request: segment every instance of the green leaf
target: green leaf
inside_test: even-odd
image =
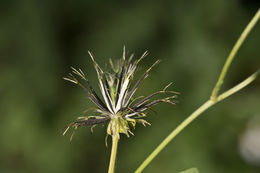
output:
[[[192,168],[188,169],[184,171],[178,172],[181,173],[199,173],[198,169],[196,168]]]

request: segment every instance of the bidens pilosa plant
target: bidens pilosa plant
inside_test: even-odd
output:
[[[146,115],[147,111],[153,106],[163,102],[175,105],[174,99],[177,93],[173,91],[168,91],[167,89],[171,84],[169,84],[162,90],[153,93],[145,97],[141,96],[133,99],[134,94],[143,80],[148,77],[148,74],[154,66],[158,64],[159,60],[156,61],[151,67],[146,70],[136,82],[133,81],[139,62],[148,55],[146,51],[138,60],[133,60],[133,53],[130,57],[126,58],[126,53],[124,47],[122,58],[113,63],[110,59],[111,71],[103,71],[99,65],[96,62],[92,54],[88,52],[90,56],[97,74],[100,89],[102,96],[102,100],[98,95],[81,69],[76,69],[72,67],[72,72],[66,77],[64,79],[73,83],[81,87],[85,92],[90,100],[96,105],[95,110],[95,115],[84,117],[80,117],[74,122],[70,123],[63,134],[64,136],[70,127],[74,129],[71,139],[77,127],[84,126],[94,126],[103,123],[108,122],[107,131],[107,135],[112,136],[113,142],[110,161],[109,172],[113,172],[117,147],[117,143],[120,137],[120,132],[126,135],[133,134],[130,129],[135,127],[136,123],[140,123],[145,126],[146,124],[150,125],[147,121],[143,119]],[[159,98],[155,98],[156,96],[160,96],[161,94],[165,94]]]
[[[129,124],[134,128],[137,122],[145,126],[146,124],[150,125],[147,121],[143,119],[146,115],[146,111],[156,104],[163,102],[169,103],[174,105],[175,104],[173,99],[176,98],[176,92],[166,90],[171,84],[167,85],[163,90],[155,92],[145,97],[141,96],[133,100],[133,96],[140,84],[144,79],[148,77],[148,74],[153,67],[159,63],[159,59],[149,68],[142,75],[134,84],[133,79],[139,63],[147,54],[147,51],[137,60],[133,61],[133,54],[127,59],[124,47],[122,58],[114,63],[110,60],[111,71],[103,71],[94,58],[92,54],[88,52],[90,56],[97,74],[100,89],[103,99],[100,98],[97,93],[91,85],[86,76],[81,69],[76,69],[72,67],[72,72],[66,77],[64,79],[73,83],[79,86],[84,90],[88,97],[96,106],[95,110],[98,115],[85,117],[79,117],[76,121],[69,124],[63,134],[64,135],[70,127],[75,130],[81,126],[89,126],[109,122],[107,128],[107,134],[112,136],[115,135],[119,138],[120,133],[126,134],[128,136],[132,133]],[[153,98],[160,94],[167,94],[169,95],[158,99]],[[85,86],[82,82],[81,81],[85,82]]]

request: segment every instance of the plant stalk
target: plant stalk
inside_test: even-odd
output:
[[[112,148],[111,150],[110,161],[108,173],[114,173],[114,171],[116,159],[117,150],[118,142],[119,138],[118,140],[118,135],[114,134],[116,135],[112,135]]]
[[[204,112],[209,108],[219,102],[237,92],[245,87],[254,81],[258,76],[260,72],[260,70],[258,70],[246,79],[234,87],[223,93],[213,100],[210,99],[208,100],[190,115],[180,124],[159,144],[156,148],[146,159],[138,168],[135,172],[136,173],[141,173],[146,166],[166,147],[181,131],[193,121],[200,115]]]
[[[256,72],[251,75],[246,79],[242,82],[230,89],[223,93],[218,96],[216,100],[218,101],[216,102],[222,101],[224,99],[237,92],[251,83],[258,77],[260,73],[260,69],[259,68]]]
[[[259,8],[257,12],[250,22],[246,27],[235,44],[227,58],[225,63],[221,71],[220,75],[216,84],[213,90],[211,95],[211,99],[216,99],[216,98],[218,95],[219,91],[221,87],[224,82],[224,79],[229,68],[231,63],[233,60],[236,54],[244,41],[247,37],[250,32],[257,22],[259,20],[260,16],[260,10]]]
[[[141,173],[146,166],[164,149],[172,139],[176,136],[189,124],[195,119],[203,112],[207,109],[214,104],[214,102],[210,100],[209,100],[206,102],[201,106],[180,124],[159,144],[156,148],[146,159],[138,168],[135,172],[136,173]]]
[[[251,83],[257,78],[260,72],[260,70],[257,71],[246,79],[234,87],[219,95],[218,94],[230,65],[233,60],[234,57],[242,44],[259,19],[260,17],[260,8],[255,15],[245,29],[235,44],[228,57],[223,67],[218,80],[213,90],[209,100],[208,100],[190,115],[167,136],[156,148],[144,161],[137,169],[134,173],[139,173],[143,171],[143,170],[171,141],[187,126],[200,115],[213,105],[237,92]]]

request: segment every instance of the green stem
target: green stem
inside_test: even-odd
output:
[[[218,102],[224,99],[237,92],[248,85],[256,79],[260,73],[260,69],[258,69],[258,70],[242,82],[230,89],[223,93],[218,96],[216,100],[218,101],[216,102]]]
[[[253,74],[243,81],[234,87],[225,92],[217,97],[216,99],[212,100],[208,100],[201,106],[190,115],[180,124],[159,144],[156,148],[146,159],[138,168],[135,172],[136,173],[141,173],[146,166],[166,147],[180,132],[194,120],[200,115],[204,112],[209,108],[220,101],[221,101],[224,99],[237,92],[251,83],[257,78],[260,72],[260,70],[259,70]]]
[[[173,139],[187,126],[200,115],[209,108],[218,102],[224,99],[237,92],[248,85],[256,79],[259,74],[259,70],[239,84],[225,92],[220,95],[218,95],[220,88],[222,85],[228,69],[234,57],[247,36],[260,18],[260,8],[258,11],[250,22],[245,29],[234,46],[229,55],[223,67],[218,80],[212,92],[210,99],[207,101],[190,115],[168,135],[146,159],[137,169],[134,173],[140,173],[168,144]]]
[[[194,112],[179,125],[159,144],[156,148],[147,158],[138,168],[135,172],[135,173],[139,173],[142,172],[145,167],[160,153],[162,149],[164,149],[173,138],[177,135],[189,124],[195,119],[203,112],[207,109],[214,104],[214,102],[210,100],[206,102]]]
[[[117,151],[118,141],[118,137],[117,135],[113,135],[112,138],[112,146],[110,160],[109,168],[108,173],[114,173],[114,170],[116,158]]]
[[[224,81],[224,79],[231,63],[233,60],[240,47],[248,35],[259,19],[260,17],[260,9],[259,9],[253,18],[244,30],[237,41],[230,53],[226,60],[226,61],[223,67],[217,82],[213,90],[211,95],[211,99],[216,99],[216,98],[221,87]]]

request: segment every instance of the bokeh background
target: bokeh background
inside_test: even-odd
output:
[[[154,107],[156,113],[150,112],[147,119],[153,125],[149,127],[138,126],[134,131],[135,135],[129,138],[122,135],[119,145],[116,172],[133,172],[137,167],[163,139],[174,128],[209,97],[225,59],[238,37],[260,6],[259,1],[247,0],[187,1],[183,0],[167,1],[126,1],[121,0],[105,1],[70,0],[66,1],[53,0],[37,1],[0,0],[0,173],[61,173],[106,172],[108,167],[111,143],[109,138],[109,148],[105,147],[106,126],[97,126],[92,134],[89,127],[79,129],[70,143],[68,133],[65,137],[61,135],[66,125],[77,117],[90,114],[83,111],[94,106],[81,89],[61,79],[70,72],[70,66],[81,68],[97,89],[97,78],[87,51],[91,50],[102,67],[107,63],[109,58],[116,59],[121,57],[124,44],[129,54],[134,53],[137,58],[147,49],[150,55],[141,63],[140,74],[156,60],[161,59],[161,63],[151,71],[150,76],[143,82],[136,95],[145,95],[161,89],[170,82],[175,84],[170,88],[181,93],[176,106],[164,104]],[[204,173],[256,173],[260,171],[260,84],[259,80],[238,93],[218,104],[206,112],[175,138],[144,171],[149,173],[166,172],[177,172],[194,166]],[[258,23],[240,50],[227,75],[223,90],[230,88],[244,79],[257,70],[260,64],[260,23]]]

